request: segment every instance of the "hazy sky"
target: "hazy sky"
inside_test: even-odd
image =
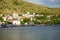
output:
[[[30,2],[41,5],[52,7],[60,7],[60,0],[28,0],[26,1]]]

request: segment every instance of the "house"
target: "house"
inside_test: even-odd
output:
[[[36,13],[33,13],[34,16]]]
[[[20,16],[16,19],[19,20],[23,21],[23,17],[21,16]]]
[[[40,17],[38,16],[42,17],[45,16],[41,14],[42,15],[35,15],[37,16]]]
[[[12,22],[13,18],[12,16],[7,16],[7,21]]]
[[[8,16],[7,19],[9,20],[13,20],[13,17],[12,16]]]
[[[31,12],[27,12],[27,15],[31,14],[29,13]]]
[[[41,15],[34,15],[39,17]]]
[[[23,24],[26,25],[28,25],[28,23]]]
[[[50,21],[52,20],[48,20],[46,21]]]
[[[25,13],[27,14],[22,14],[23,17],[27,18],[31,18],[35,16],[35,13],[31,14],[30,13],[30,12]]]
[[[6,21],[7,21],[7,17],[3,17],[3,20]]]
[[[13,13],[13,18],[17,19],[18,18],[18,14],[17,13]]]
[[[43,17],[45,15],[39,15]]]
[[[28,18],[28,15],[26,14],[21,15],[26,18]]]
[[[47,18],[50,18],[54,15],[47,15]]]
[[[21,25],[20,21],[18,20],[13,20],[12,23],[14,25]]]

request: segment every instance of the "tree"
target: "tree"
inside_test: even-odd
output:
[[[24,18],[22,22],[21,20],[21,24],[30,23],[30,19],[28,18]]]
[[[4,21],[2,17],[0,17],[0,21]]]

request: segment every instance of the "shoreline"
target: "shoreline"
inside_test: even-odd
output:
[[[17,25],[7,24],[3,24],[5,25],[0,25],[0,28],[4,28],[15,27],[30,27],[41,26],[60,26],[60,24],[37,24],[25,25]]]

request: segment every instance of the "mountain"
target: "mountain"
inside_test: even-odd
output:
[[[38,14],[52,14],[57,15],[55,14],[60,14],[60,8],[51,8],[40,5],[34,4],[21,0],[0,0],[0,13],[9,14],[13,13],[14,12],[21,13],[25,13],[29,11],[29,12],[33,13],[34,12]]]

